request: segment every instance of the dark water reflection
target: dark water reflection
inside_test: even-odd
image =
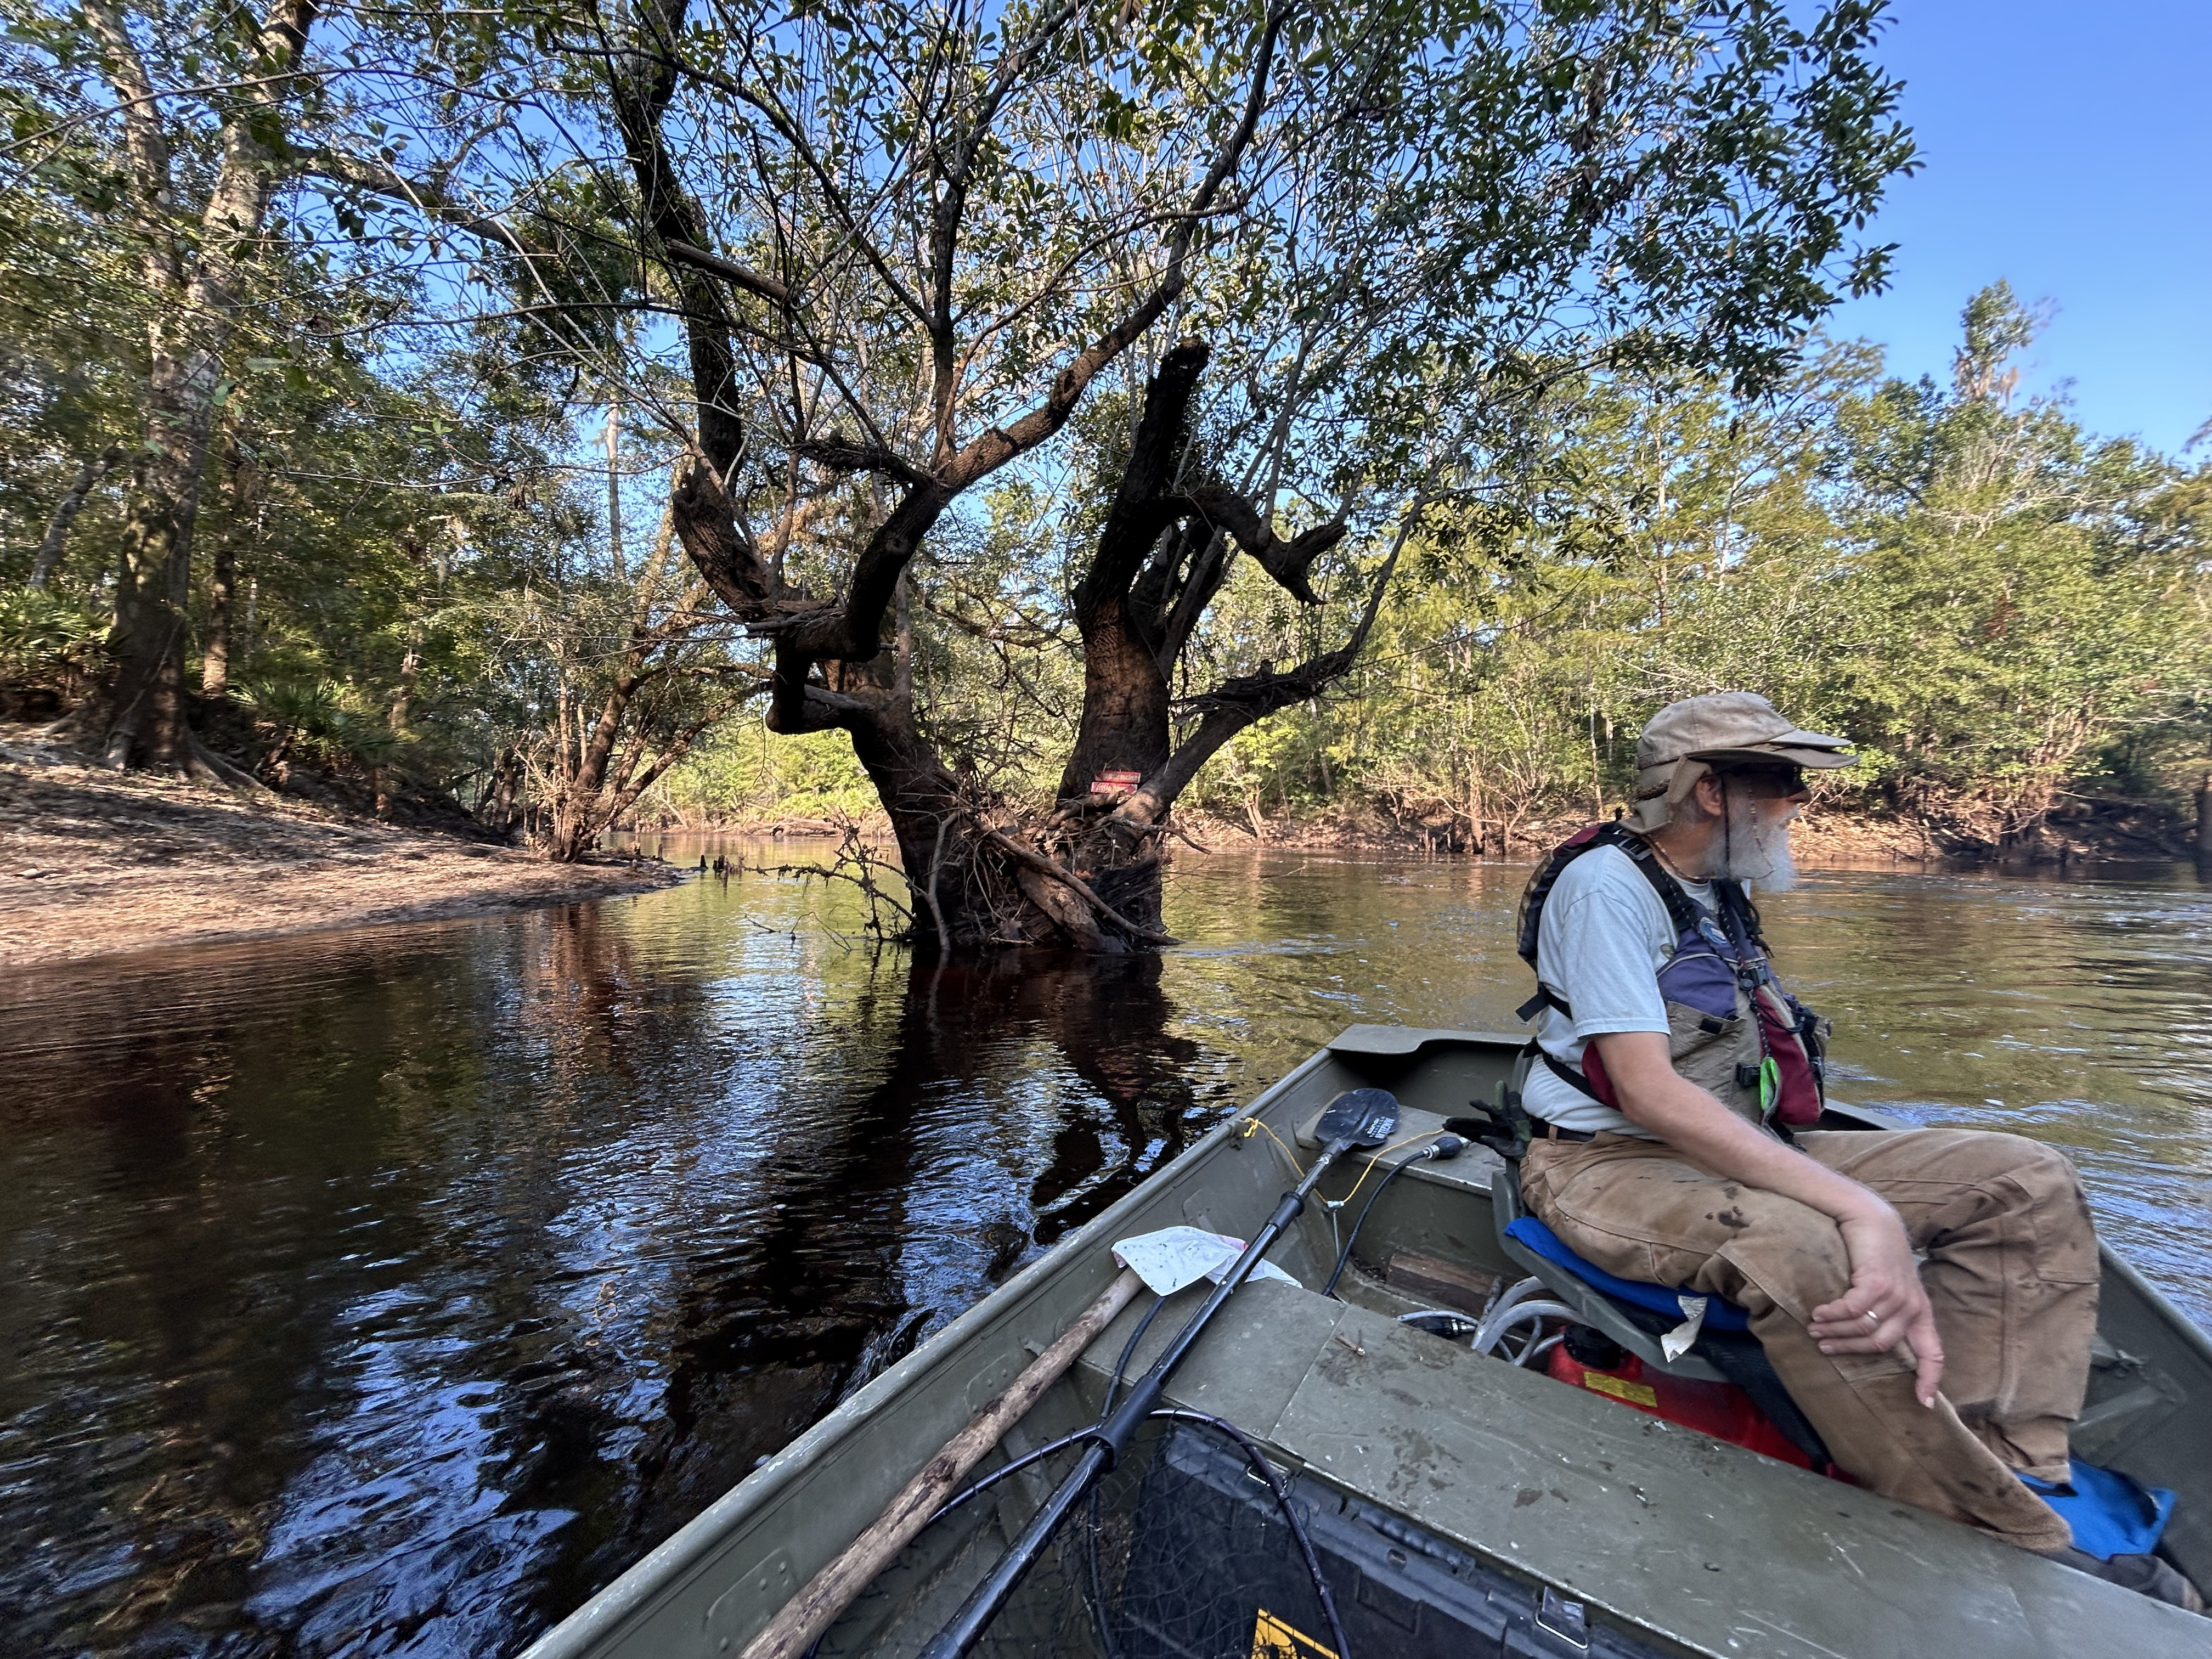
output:
[[[1356,1019],[1504,1029],[1524,988],[1504,938],[1521,871],[1270,854],[1187,861],[1172,880],[1168,922],[1188,943],[1159,960],[933,969],[854,944],[857,918],[837,896],[753,876],[574,910],[191,951],[0,982],[9,1067],[0,1091],[0,1622],[9,1653],[504,1655],[620,1571],[831,1404],[1176,1152],[1218,1115]],[[2068,1146],[2087,1170],[2108,1235],[2203,1320],[2212,1243],[2212,901],[2191,880],[2069,883],[1832,872],[1772,905],[1772,931],[1808,994],[1838,1015],[1849,1093],[1917,1119],[2001,1124]]]

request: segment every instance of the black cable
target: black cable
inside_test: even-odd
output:
[[[1252,1468],[1262,1477],[1273,1496],[1304,1561],[1334,1643],[1338,1659],[1351,1659],[1350,1650],[1334,1598],[1312,1543],[1278,1474],[1255,1443],[1227,1420],[1188,1409],[1171,1408],[1152,1412],[1151,1418],[1194,1423],[1214,1430],[1232,1440],[1244,1453]]]
[[[1344,1243],[1331,1273],[1320,1294],[1331,1297],[1346,1268],[1361,1229],[1390,1182],[1412,1164],[1430,1160],[1454,1158],[1464,1149],[1465,1140],[1455,1135],[1441,1135],[1428,1146],[1409,1155],[1389,1169],[1360,1213]]]
[[[1404,1158],[1388,1171],[1359,1214],[1337,1258],[1331,1273],[1320,1293],[1326,1297],[1334,1295],[1337,1285],[1347,1267],[1361,1229],[1377,1202],[1397,1176],[1412,1164],[1421,1160],[1417,1154]]]
[[[1101,1419],[1110,1415],[1127,1367],[1139,1342],[1152,1322],[1169,1298],[1163,1294],[1157,1297],[1152,1306],[1142,1316],[1129,1336],[1111,1374],[1103,1407],[1100,1414]]]
[[[1095,1425],[1054,1440],[997,1468],[946,1500],[931,1516],[931,1525],[1007,1477],[1091,1436]],[[1111,1375],[1101,1420],[1109,1415],[1129,1362],[1142,1335],[1168,1297],[1161,1295],[1143,1316],[1127,1340]]]
[[[1000,1481],[1050,1455],[1092,1437],[1097,1425],[1093,1425],[1053,1441],[995,1469],[947,1500],[931,1516],[928,1524],[933,1524]]]
[[[1056,1452],[1073,1445],[1091,1436],[1096,1424],[1054,1440],[997,1468],[946,1500],[931,1516],[932,1525],[1003,1480]],[[1161,1295],[1140,1319],[1121,1352],[1111,1377],[1101,1419],[1109,1414],[1128,1364],[1145,1330],[1168,1298]]]

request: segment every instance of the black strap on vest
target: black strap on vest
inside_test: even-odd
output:
[[[1552,1073],[1590,1099],[1601,1104],[1607,1104],[1589,1083],[1586,1073],[1578,1066],[1561,1060],[1540,1047],[1536,1048],[1537,1056]]]
[[[1689,896],[1677,878],[1662,866],[1655,848],[1646,838],[1628,832],[1612,842],[1629,855],[1658,895],[1677,933],[1696,930],[1705,915]],[[1735,888],[1741,896],[1739,884],[1715,881],[1717,894],[1723,888]]]
[[[1766,950],[1756,911],[1739,882],[1715,883],[1720,923],[1738,957],[1737,973],[1740,983],[1748,991],[1766,977]]]
[[[1663,867],[1650,841],[1618,822],[1601,826],[1580,845],[1557,848],[1530,884],[1528,908],[1521,929],[1523,957],[1533,969],[1542,908],[1559,876],[1577,858],[1600,847],[1617,847],[1630,857],[1660,899],[1677,934],[1697,930],[1707,914],[1687,893],[1679,880]],[[1744,939],[1764,950],[1759,915],[1739,881],[1716,878],[1712,884],[1721,910],[1741,926]],[[1565,1005],[1555,994],[1539,986],[1540,1006],[1555,1006],[1565,1012]]]

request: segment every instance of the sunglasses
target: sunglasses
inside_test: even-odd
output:
[[[1804,792],[1807,786],[1802,769],[1790,765],[1763,765],[1753,764],[1718,770],[1715,775],[1717,779],[1727,783],[1747,783],[1759,788],[1761,792],[1785,797]]]

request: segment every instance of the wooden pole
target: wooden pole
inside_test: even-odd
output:
[[[1096,1302],[1026,1369],[1006,1390],[988,1403],[901,1491],[871,1526],[814,1576],[745,1649],[740,1659],[799,1659],[849,1604],[923,1528],[955,1487],[1133,1299],[1143,1284],[1135,1273],[1125,1269]]]

